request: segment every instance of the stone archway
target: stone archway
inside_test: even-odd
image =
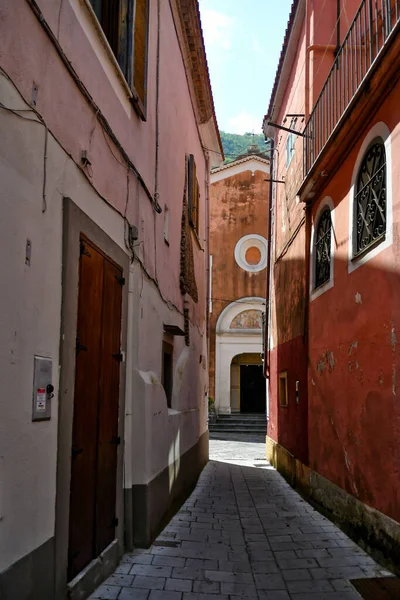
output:
[[[231,364],[234,357],[240,354],[262,354],[262,314],[265,310],[265,299],[258,297],[249,297],[240,299],[230,304],[221,312],[216,325],[216,351],[215,374],[215,401],[217,413],[226,414],[231,414]]]

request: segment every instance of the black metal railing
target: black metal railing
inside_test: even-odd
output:
[[[333,65],[304,129],[304,177],[307,176],[361,85],[384,47],[388,38],[398,24],[400,16],[400,0],[363,0],[359,8],[344,40],[336,55]]]

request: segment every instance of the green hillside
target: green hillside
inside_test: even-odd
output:
[[[246,133],[242,135],[229,133],[220,131],[220,134],[225,156],[225,161],[228,162],[234,160],[239,155],[246,154],[248,149],[251,144],[256,144],[262,152],[266,151],[267,147],[265,143],[264,136],[261,134]]]

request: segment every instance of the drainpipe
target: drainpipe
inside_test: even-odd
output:
[[[205,152],[206,163],[205,186],[205,208],[206,216],[205,214],[206,230],[205,241],[206,263],[207,298],[206,315],[206,323],[207,345],[207,351],[209,357],[209,330],[210,326],[209,307],[211,299],[210,280],[210,251],[209,246],[210,226],[209,205],[210,201],[209,198],[210,176],[210,160],[209,153]]]
[[[124,497],[125,545],[125,550],[133,550],[133,507],[132,496],[133,474],[132,439],[133,433],[132,429],[133,395],[134,345],[136,338],[134,328],[135,309],[134,286],[134,266],[131,264],[129,268],[128,293],[127,337],[126,358],[126,378],[125,401],[124,442],[123,486],[125,498]]]
[[[337,36],[337,43],[335,51],[335,55],[337,54],[340,48],[341,43],[340,38],[340,21],[341,9],[340,0],[337,0],[337,24],[336,22],[337,28],[337,32],[336,30]]]
[[[205,152],[206,165],[205,182],[205,221],[206,225],[205,246],[206,272],[206,284],[207,288],[206,299],[206,328],[207,368],[207,390],[205,396],[207,420],[208,422],[208,407],[209,381],[209,371],[210,349],[210,323],[209,308],[211,297],[210,274],[210,248],[209,244],[210,228],[209,203],[210,169],[210,160],[209,153]]]
[[[268,241],[267,264],[267,271],[266,294],[268,305],[268,313],[266,317],[265,338],[264,342],[265,346],[264,351],[264,375],[268,380],[270,377],[270,360],[269,339],[271,323],[271,280],[272,282],[271,273],[272,267],[271,263],[272,227],[273,188],[273,184],[270,180],[268,207]],[[274,171],[274,147],[275,143],[273,138],[270,138],[270,179],[273,179]],[[267,403],[267,416],[269,412],[268,401]]]
[[[310,114],[309,100],[310,96],[310,56],[309,52],[310,44],[310,29],[311,9],[310,5],[312,0],[307,0],[306,3],[305,28],[306,38],[306,48],[305,73],[305,124],[308,121]]]
[[[311,264],[311,229],[312,225],[311,218],[312,204],[308,203],[305,207],[305,270],[306,268],[305,277],[305,308],[304,319],[303,342],[307,360],[306,371],[306,387],[305,394],[308,403],[308,387],[309,353],[310,346],[309,341],[309,323],[310,301]],[[308,441],[309,437],[307,434],[307,449],[306,456],[307,460],[306,464],[308,464]]]

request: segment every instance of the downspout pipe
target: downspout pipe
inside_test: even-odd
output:
[[[270,376],[270,356],[269,345],[270,323],[271,282],[271,262],[272,230],[272,217],[273,195],[273,186],[270,181],[268,204],[268,241],[267,264],[266,298],[268,310],[267,312],[265,324],[264,353],[264,375],[268,380]],[[274,168],[274,157],[275,143],[273,138],[270,138],[270,174],[272,174],[271,179],[273,178]]]
[[[210,278],[210,160],[209,153],[205,152],[206,165],[205,182],[205,217],[206,233],[205,237],[206,261],[206,291],[207,289],[206,298],[206,328],[207,350],[207,364],[209,364],[210,350],[210,318],[209,311],[211,299]]]
[[[341,10],[341,4],[340,0],[337,0],[337,19],[336,28],[337,38],[336,42],[337,42],[336,46],[336,50],[335,55],[339,52],[341,44],[340,24]]]

